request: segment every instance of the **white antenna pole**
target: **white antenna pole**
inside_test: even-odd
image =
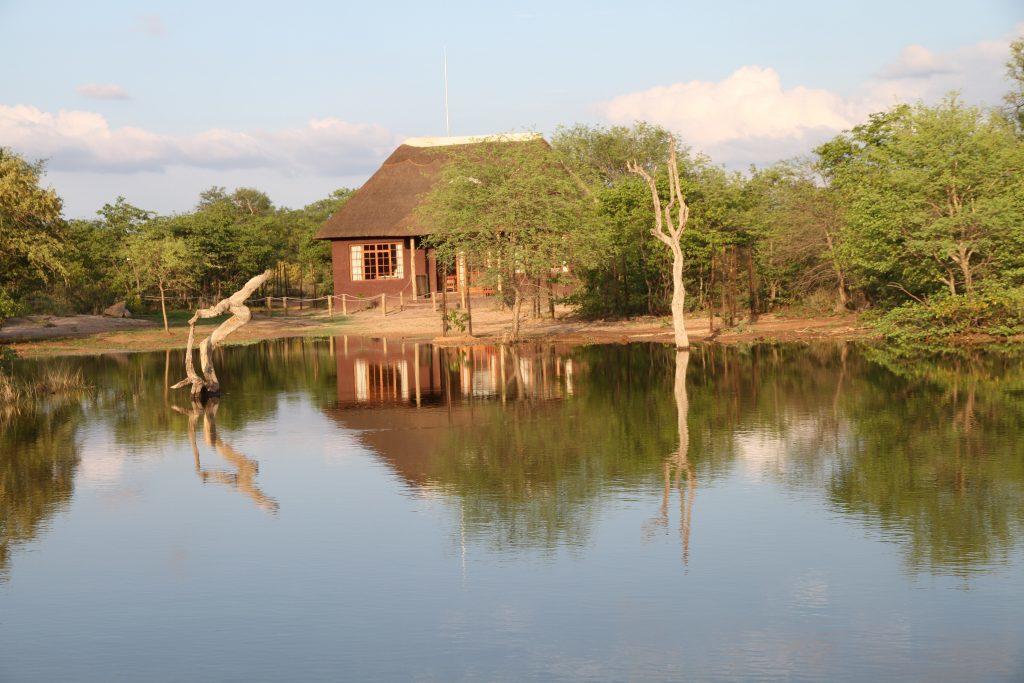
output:
[[[448,96],[447,58],[446,47],[443,50],[443,69],[444,91],[444,105],[445,121],[446,135],[451,136],[449,115]]]

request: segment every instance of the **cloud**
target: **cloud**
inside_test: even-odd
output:
[[[244,132],[224,129],[212,129],[191,135],[168,135],[129,126],[112,128],[102,115],[90,111],[67,110],[51,113],[26,105],[0,106],[0,141],[28,157],[48,159],[48,169],[62,171],[118,172],[164,171],[172,165],[211,169],[245,169],[270,168],[286,173],[316,173],[328,175],[354,175],[370,171],[397,142],[395,135],[380,125],[351,123],[335,118],[315,119],[298,128]]]
[[[716,160],[734,166],[769,162],[809,151],[814,145],[865,120],[869,113],[884,110],[899,102],[934,101],[952,90],[959,90],[968,102],[997,103],[1006,87],[1002,65],[1009,55],[1009,36],[943,52],[932,51],[920,45],[910,45],[850,95],[803,86],[785,87],[778,72],[767,66],[745,65],[720,81],[686,81],[624,94],[598,105],[598,111],[610,122],[627,124],[641,120],[665,126],[678,134],[684,141]],[[1017,26],[1014,34],[1024,34],[1024,24]]]
[[[166,28],[161,17],[157,13],[137,16],[132,30],[152,36],[162,36],[166,34]]]
[[[76,87],[76,92],[86,98],[104,100],[126,100],[131,99],[129,95],[121,86],[114,84],[103,84],[92,83],[88,84],[83,84]]]
[[[954,70],[945,58],[920,45],[910,45],[902,50],[897,60],[885,66],[880,73],[880,77],[886,79],[923,78],[950,73]]]
[[[759,138],[776,139],[802,135],[806,131],[820,128],[839,129],[848,126],[851,121],[841,97],[829,91],[802,87],[783,89],[779,75],[774,69],[757,66],[744,66],[719,82],[693,81],[658,87],[617,97],[604,106],[604,113],[611,121],[624,122],[642,119],[662,124],[682,134],[685,139],[704,145],[711,145],[741,138]]]

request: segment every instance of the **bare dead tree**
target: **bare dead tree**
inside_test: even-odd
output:
[[[244,303],[273,273],[272,269],[252,278],[235,293],[211,307],[198,309],[195,314],[189,321],[189,332],[185,356],[186,378],[172,386],[177,389],[191,384],[191,393],[193,401],[200,401],[219,392],[220,386],[212,362],[211,353],[225,338],[251,320],[251,311]],[[199,348],[202,377],[196,373],[193,363],[193,350],[195,325],[199,319],[215,317],[231,311],[232,317],[220,324],[211,335],[202,341]]]
[[[685,287],[683,276],[685,262],[681,244],[681,237],[686,227],[689,215],[689,210],[680,187],[675,140],[670,137],[670,150],[668,164],[668,171],[670,202],[663,206],[658,190],[656,180],[641,166],[635,160],[626,164],[629,171],[642,177],[646,182],[651,192],[655,225],[651,232],[653,236],[663,243],[673,252],[673,287],[671,307],[676,348],[688,349],[689,343],[685,325]]]

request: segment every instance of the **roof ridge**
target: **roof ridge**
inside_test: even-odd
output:
[[[526,133],[500,133],[485,135],[457,136],[440,136],[412,137],[404,140],[402,144],[414,147],[436,147],[475,144],[485,142],[519,142],[542,139],[541,134],[532,132]]]

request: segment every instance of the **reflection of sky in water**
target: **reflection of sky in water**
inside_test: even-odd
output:
[[[689,449],[679,460],[673,354],[655,346],[441,350],[428,346],[352,339],[265,344],[226,350],[220,368],[227,392],[213,414],[191,413],[180,395],[163,393],[164,354],[81,361],[98,389],[86,410],[65,412],[59,424],[75,426],[60,440],[54,423],[23,422],[3,434],[3,513],[27,534],[13,538],[0,588],[0,680],[92,680],[585,679],[793,678],[806,680],[927,679],[1019,679],[1024,628],[1021,453],[1010,400],[991,387],[975,397],[977,431],[966,434],[943,431],[964,403],[947,392],[890,375],[858,354],[821,350],[691,353],[687,379]],[[71,466],[74,488],[60,496],[54,473]],[[883,432],[889,418],[905,428],[902,435]],[[906,396],[889,417],[882,408]]]

